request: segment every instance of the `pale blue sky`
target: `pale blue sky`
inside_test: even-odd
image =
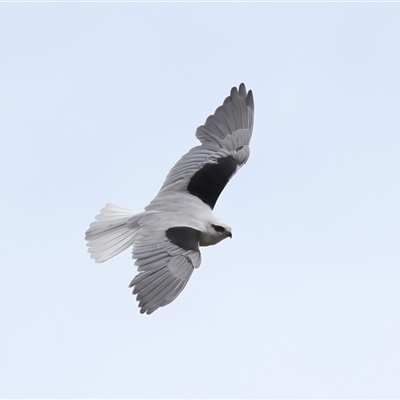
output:
[[[259,397],[400,397],[400,377],[400,3],[332,3],[198,4],[1,3],[0,7],[1,253],[0,305],[0,397],[25,397],[175,397]],[[96,265],[87,253],[83,234],[101,207],[109,201],[140,211],[155,196],[173,163],[198,142],[193,134],[229,93],[231,87],[243,82],[254,92],[256,114],[250,160],[226,187],[214,212],[233,226],[233,239],[202,251],[203,262],[177,301],[149,316],[139,314],[137,303],[127,287],[136,272],[129,251],[104,264]]]

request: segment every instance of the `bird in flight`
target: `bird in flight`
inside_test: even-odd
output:
[[[238,88],[232,87],[230,94],[214,114],[208,117],[204,125],[197,128],[196,136],[202,144],[193,148],[178,161],[168,174],[165,181],[158,194],[142,212],[137,212],[109,203],[105,205],[87,231],[85,238],[92,258],[98,263],[105,262],[131,246],[138,272],[130,284],[139,304],[140,312],[149,314],[175,300],[186,285],[194,270],[200,266],[201,262],[200,246],[207,246],[216,244],[228,237],[232,238],[232,230],[228,224],[215,218],[212,211],[220,194],[228,182],[241,166],[245,164],[249,157],[249,145],[253,128],[254,106],[252,91],[247,91],[243,82]]]

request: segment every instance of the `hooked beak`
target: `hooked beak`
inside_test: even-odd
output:
[[[232,238],[232,233],[231,232],[227,232],[227,237]]]

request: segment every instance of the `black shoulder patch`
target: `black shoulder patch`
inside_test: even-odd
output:
[[[190,227],[180,226],[178,227],[173,227],[169,228],[166,232],[166,237],[174,244],[184,249],[184,250],[188,250],[199,251],[199,239],[201,231]]]
[[[220,194],[236,170],[239,163],[233,156],[226,156],[228,157],[218,159],[217,163],[213,164],[210,163],[206,164],[198,171],[193,175],[188,185],[187,189],[189,193],[196,196],[213,209]]]

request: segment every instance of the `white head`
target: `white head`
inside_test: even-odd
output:
[[[207,224],[206,228],[207,229],[200,234],[199,242],[200,246],[207,246],[216,244],[228,237],[232,238],[232,229],[229,224],[218,220],[214,220]]]

